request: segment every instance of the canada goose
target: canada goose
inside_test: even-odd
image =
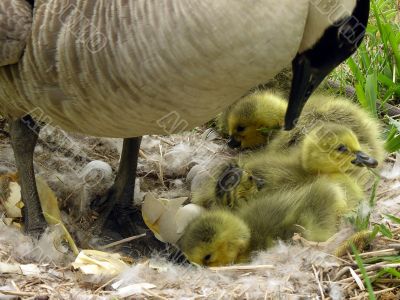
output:
[[[277,239],[285,240],[291,238],[295,232],[301,232],[307,239],[315,241],[325,241],[336,232],[338,223],[345,207],[343,190],[334,183],[321,179],[321,180],[292,189],[283,190],[276,192],[258,194],[248,205],[243,207],[235,213],[222,209],[211,210],[204,213],[190,224],[186,228],[183,235],[178,242],[178,246],[189,260],[201,265],[214,266],[243,262],[249,259],[251,252],[259,250],[264,250],[274,245]]]
[[[27,232],[41,232],[46,225],[41,212],[33,175],[33,152],[39,129],[32,118],[68,130],[90,135],[126,138],[120,167],[106,207],[97,221],[96,228],[101,228],[118,201],[118,208],[114,212],[121,227],[129,227],[132,218],[131,203],[140,137],[145,134],[168,134],[191,128],[211,119],[219,112],[259,83],[267,81],[292,61],[294,75],[285,122],[286,129],[290,129],[310,94],[330,71],[356,51],[364,35],[369,13],[369,0],[341,0],[329,6],[330,1],[292,0],[261,0],[251,4],[241,1],[190,1],[184,0],[163,2],[142,0],[134,1],[85,0],[55,1],[35,0],[32,23],[24,22],[22,28],[32,27],[24,46],[7,38],[0,45],[0,93],[1,113],[10,120],[11,140],[21,181],[22,196],[25,200],[25,227]],[[2,0],[0,26],[1,40],[15,29],[21,15],[27,18],[32,14],[24,0]],[[3,55],[15,51],[24,55],[8,60]]]

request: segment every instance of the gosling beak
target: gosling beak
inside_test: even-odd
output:
[[[324,68],[317,68],[313,67],[309,58],[306,54],[297,54],[297,55],[292,62],[292,67],[293,75],[288,105],[285,118],[285,130],[291,130],[295,126],[303,108],[309,97],[331,70],[327,70]]]
[[[379,165],[378,164],[377,160],[369,156],[363,152],[359,151],[355,153],[356,157],[351,163],[357,166],[362,167],[366,166],[365,167],[375,168]]]
[[[241,146],[241,142],[236,140],[233,136],[230,136],[227,144],[228,144],[229,147],[235,149],[235,148],[239,148]]]

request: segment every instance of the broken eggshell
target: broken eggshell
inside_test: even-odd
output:
[[[195,204],[191,204],[183,205],[187,198],[187,197],[172,199],[155,198],[154,194],[148,193],[145,197],[142,207],[142,213],[143,219],[149,229],[151,229],[157,239],[163,242],[175,244],[182,235],[186,226],[195,218],[204,212],[204,208]]]
[[[5,174],[0,176],[0,201],[3,208],[5,212],[7,218],[11,219],[11,220],[22,217],[22,209],[24,205],[21,198],[21,188],[17,181],[18,178],[16,174]]]

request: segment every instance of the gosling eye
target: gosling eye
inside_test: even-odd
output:
[[[251,175],[248,177],[249,181],[253,181],[253,176]]]
[[[348,152],[348,148],[344,145],[340,145],[337,149],[337,151],[344,153],[344,152]]]
[[[240,125],[238,125],[236,129],[237,132],[243,132],[245,129],[245,127]]]
[[[211,254],[208,254],[204,256],[203,260],[206,264],[207,263],[209,262],[211,258]]]

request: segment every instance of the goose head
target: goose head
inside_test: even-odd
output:
[[[288,107],[285,118],[285,129],[289,130],[293,128],[299,116],[304,105],[312,93],[329,73],[342,62],[352,55],[357,49],[361,43],[365,34],[369,15],[370,5],[370,0],[311,0],[308,17],[301,45],[297,54],[292,62],[293,76]]]

